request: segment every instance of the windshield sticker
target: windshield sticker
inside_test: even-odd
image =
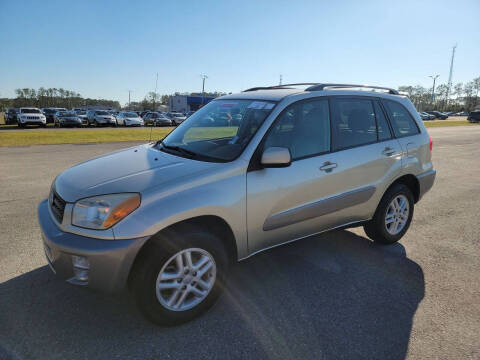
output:
[[[224,107],[233,107],[237,105],[237,103],[225,103],[220,106]]]
[[[266,102],[258,101],[253,101],[248,107],[248,108],[253,109],[263,109],[266,104],[267,104]]]
[[[265,110],[269,110],[273,108],[275,104],[273,103],[267,103],[264,108]]]

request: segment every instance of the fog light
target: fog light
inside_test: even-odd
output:
[[[87,282],[88,280],[88,270],[74,267],[74,275],[76,280],[83,282]]]
[[[89,261],[87,257],[72,255],[72,260],[74,275],[76,280],[83,282],[87,282],[88,280]]]
[[[81,256],[72,255],[72,262],[74,267],[86,270],[90,269],[89,268],[89,263],[88,258]]]

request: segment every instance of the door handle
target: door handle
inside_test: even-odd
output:
[[[382,155],[389,156],[391,156],[396,152],[395,149],[394,149],[390,147],[386,147],[382,152]]]
[[[337,167],[337,165],[336,163],[332,163],[328,161],[324,163],[320,168],[321,171],[325,171],[328,172]]]

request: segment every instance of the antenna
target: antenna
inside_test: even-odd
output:
[[[152,122],[150,134],[149,141],[150,143],[152,141],[152,137],[153,127],[154,126],[153,123],[154,122]]]
[[[458,44],[455,44],[452,49],[452,53],[451,60],[449,76],[447,87],[447,92],[446,96],[447,102],[448,103],[450,93],[452,85],[452,78],[453,70],[454,58],[457,45]]]

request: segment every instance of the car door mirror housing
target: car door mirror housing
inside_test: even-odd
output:
[[[270,168],[279,167],[286,167],[290,166],[291,162],[291,155],[289,149],[284,147],[270,147],[265,149],[262,155],[261,160],[261,165],[267,168],[272,167]]]

